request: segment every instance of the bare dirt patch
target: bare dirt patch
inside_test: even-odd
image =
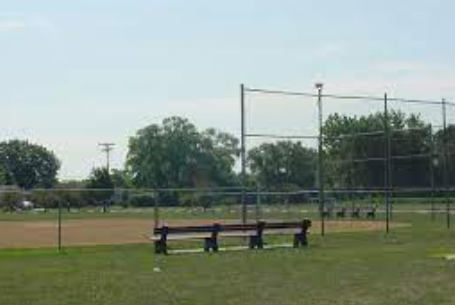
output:
[[[62,241],[65,246],[140,243],[149,242],[149,238],[153,229],[154,225],[153,221],[140,219],[86,219],[82,220],[65,220],[62,226]],[[58,239],[58,227],[56,221],[29,221],[11,222],[5,221],[0,223],[0,248],[29,248],[52,247],[57,245]],[[378,221],[326,221],[326,228],[327,232],[343,232],[366,231],[385,230],[385,223]],[[189,220],[173,220],[168,222],[169,225],[185,225],[212,224],[221,220],[208,220],[210,219],[198,220],[193,219]],[[320,229],[320,223],[314,220],[312,230],[316,234]],[[392,228],[407,226],[407,224],[401,223],[391,223]]]

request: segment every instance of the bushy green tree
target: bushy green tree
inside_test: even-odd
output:
[[[301,142],[282,141],[275,143],[265,143],[257,147],[250,150],[248,154],[248,163],[251,171],[251,175],[261,186],[270,189],[274,189],[289,190],[295,188],[313,188],[315,185],[315,180],[317,155],[315,150],[303,146]]]
[[[95,205],[99,205],[103,207],[103,211],[106,212],[107,207],[111,200],[114,193],[114,185],[111,178],[109,171],[105,168],[95,168],[88,179],[86,188],[87,187],[88,191],[86,193],[88,202]]]
[[[348,116],[336,114],[330,115],[323,126],[326,178],[327,184],[337,187],[384,187],[384,176],[386,151],[385,120],[382,111],[365,116]],[[389,121],[391,140],[392,170],[392,183],[396,186],[422,186],[429,185],[430,160],[428,156],[431,148],[431,127],[416,115],[406,115],[400,112],[391,111],[389,115]]]
[[[5,185],[7,181],[6,178],[6,172],[0,165],[0,186],[3,185]]]
[[[171,117],[163,120],[162,124],[152,124],[138,131],[136,135],[130,138],[127,162],[127,169],[131,173],[133,184],[138,187],[164,187],[162,188],[226,185],[233,183],[235,175],[233,169],[238,151],[238,140],[229,134],[210,129],[201,132],[189,120],[179,117]]]
[[[113,169],[110,175],[110,178],[115,188],[126,189],[133,187],[132,178],[129,172],[125,170],[121,170]]]
[[[11,185],[16,185],[22,188],[28,189],[38,187],[48,188],[53,187],[57,180],[56,177],[60,167],[60,163],[55,154],[44,147],[39,145],[32,144],[26,141],[14,140],[0,143],[0,167],[3,168],[6,184]]]
[[[15,191],[9,190],[4,192],[0,193],[0,207],[3,211],[10,212],[14,211],[20,204],[23,198],[23,194],[19,191]]]

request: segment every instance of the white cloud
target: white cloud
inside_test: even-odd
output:
[[[54,26],[50,19],[40,14],[33,14],[11,13],[0,13],[0,32],[12,32],[23,31],[29,29],[49,30],[54,27]]]
[[[22,29],[28,26],[27,25],[27,24],[21,21],[15,20],[0,20],[0,29],[3,30],[9,30]]]

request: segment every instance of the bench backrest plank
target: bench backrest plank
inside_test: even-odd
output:
[[[212,225],[192,226],[165,226],[158,228],[154,229],[154,234],[157,235],[186,234],[199,233],[212,233],[227,232],[250,231],[276,230],[283,229],[308,229],[311,225],[311,220],[304,220],[299,222],[261,222],[249,224],[216,224]]]

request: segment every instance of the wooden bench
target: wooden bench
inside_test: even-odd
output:
[[[308,230],[311,226],[311,221],[307,219],[299,222],[266,222],[262,221],[251,224],[219,224],[196,226],[164,226],[154,229],[152,240],[155,246],[155,253],[160,254],[168,254],[168,241],[195,240],[204,240],[204,249],[207,253],[211,251],[216,252],[219,250],[219,238],[224,237],[247,237],[249,240],[249,249],[262,249],[264,246],[264,235],[285,235],[289,234],[293,235],[293,247],[308,246]]]

